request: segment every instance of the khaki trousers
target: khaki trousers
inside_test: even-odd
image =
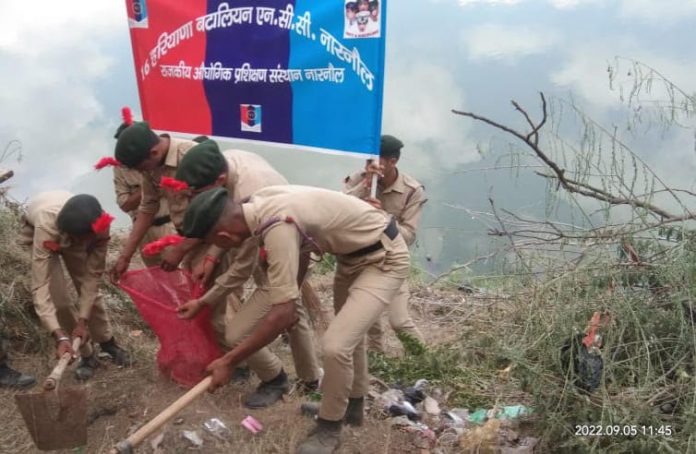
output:
[[[369,329],[389,307],[409,273],[409,251],[403,239],[400,235],[391,241],[386,235],[381,235],[384,249],[359,258],[338,257],[337,266],[334,282],[334,307],[336,316],[327,329],[322,340],[325,374],[322,384],[323,395],[319,414],[320,418],[331,421],[343,420],[349,398],[365,397],[369,390],[369,380],[365,342],[365,335]]]
[[[243,291],[242,287],[224,299],[213,304],[211,319],[217,338],[225,349],[232,349],[246,337],[271,308],[266,293],[262,290],[267,280],[261,268],[256,266],[252,274],[257,287],[247,301],[242,305]],[[308,315],[303,305],[298,301],[296,305],[299,321],[288,330],[290,345],[297,375],[302,381],[309,382],[319,379],[319,367],[312,336]],[[281,360],[266,347],[248,358],[246,362],[262,381],[269,381],[279,374],[282,367]],[[187,257],[191,268],[203,260],[208,249],[207,245],[201,245],[192,250]],[[213,280],[222,274],[230,265],[230,257],[235,255],[231,252],[224,254],[213,275]]]
[[[424,339],[421,333],[413,322],[408,309],[408,302],[410,294],[408,280],[406,280],[398,291],[389,307],[388,314],[389,323],[392,329],[397,333],[401,332],[407,334],[424,344]],[[383,352],[385,351],[384,338],[383,340],[384,333],[382,317],[368,330],[368,350]]]
[[[61,263],[61,258],[55,254],[49,261],[49,290],[52,302],[55,306],[57,320],[63,330],[70,335],[77,324],[79,314],[77,306],[70,296]],[[89,334],[92,341],[100,343],[111,339],[113,334],[103,298],[100,294],[94,302],[88,322]],[[63,254],[63,260],[79,296],[84,280],[86,259],[83,254]],[[79,348],[82,356],[90,356],[93,352],[92,344],[88,342]]]

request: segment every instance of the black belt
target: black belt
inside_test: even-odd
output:
[[[358,250],[344,255],[347,257],[353,258],[362,256],[381,249],[384,247],[381,241],[377,241],[377,242],[371,245],[362,248]],[[384,228],[384,232],[392,241],[396,238],[399,232],[395,219],[392,217],[389,223],[385,229]]]
[[[164,216],[158,217],[153,220],[152,225],[155,226],[161,226],[170,222],[171,222],[171,218],[168,214]]]

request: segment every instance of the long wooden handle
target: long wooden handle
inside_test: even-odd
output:
[[[209,376],[204,379],[146,424],[126,439],[118,443],[117,447],[109,452],[114,454],[130,452],[141,443],[149,436],[165,424],[207,390],[213,377]]]
[[[45,380],[43,386],[44,390],[51,390],[55,389],[63,374],[65,369],[70,361],[72,355],[68,351],[62,355],[59,361],[50,374]],[[72,347],[73,351],[77,352],[80,346],[82,338],[78,337],[73,340]]]

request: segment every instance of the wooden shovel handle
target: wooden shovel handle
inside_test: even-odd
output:
[[[72,355],[69,353],[64,353],[60,359],[58,363],[54,368],[50,374],[45,380],[43,386],[44,390],[51,390],[55,389],[63,374],[65,369],[70,361]],[[82,338],[78,337],[73,340],[72,347],[73,351],[77,352],[80,346]]]
[[[116,454],[120,453],[130,452],[141,443],[149,436],[159,429],[181,411],[207,390],[213,377],[209,375],[173,403],[161,412],[150,421],[126,439],[118,443],[117,447],[109,452]]]

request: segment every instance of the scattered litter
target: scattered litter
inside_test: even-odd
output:
[[[519,418],[524,416],[528,416],[532,413],[531,409],[523,405],[515,405],[513,406],[505,406],[501,411],[496,414],[496,418],[503,419],[514,419]]]
[[[423,404],[425,410],[428,414],[437,416],[441,414],[441,410],[437,401],[431,397],[427,396],[424,401]]]
[[[434,432],[426,425],[422,423],[413,421],[406,416],[398,416],[390,420],[390,425],[410,433],[416,433],[423,439],[426,441],[427,446],[433,446],[437,441],[437,437]]]
[[[390,389],[385,392],[378,395],[376,399],[379,405],[387,409],[390,405],[398,403],[404,399],[404,394],[401,390],[397,389]]]
[[[391,416],[407,416],[409,419],[414,421],[420,419],[420,416],[418,412],[413,406],[413,405],[406,401],[402,401],[402,402],[390,405],[388,408],[388,411]]]
[[[421,389],[414,387],[410,387],[403,390],[406,401],[414,405],[419,403],[423,401],[426,397],[425,393]]]
[[[488,411],[484,409],[479,409],[474,412],[470,414],[469,413],[468,420],[469,421],[475,424],[480,425],[484,423],[487,420],[488,416]]]
[[[184,418],[183,417],[179,417],[175,419],[173,423],[175,425],[179,425],[183,424],[184,420]]]
[[[462,428],[466,426],[466,422],[469,417],[467,410],[463,410],[464,414],[462,415],[459,411],[455,410],[450,410],[452,411],[445,412],[444,415],[447,419],[445,421],[445,425],[455,428]]]
[[[217,437],[223,439],[227,438],[231,435],[231,431],[220,419],[216,418],[212,418],[204,422],[203,426],[205,430]]]
[[[200,447],[203,445],[203,441],[196,431],[186,431],[186,430],[181,432],[182,437],[189,441],[194,447]]]
[[[257,420],[251,416],[247,416],[241,423],[242,426],[251,432],[255,434],[263,430],[263,425]]]

